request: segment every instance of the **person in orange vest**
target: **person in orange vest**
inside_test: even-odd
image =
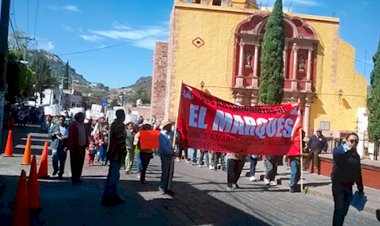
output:
[[[143,185],[144,184],[146,183],[145,179],[147,167],[148,167],[151,158],[152,159],[153,158],[153,154],[152,149],[141,149],[140,144],[140,132],[137,132],[135,136],[134,135],[134,140],[133,144],[140,150],[139,156],[140,154],[141,164],[140,181]],[[152,129],[152,125],[148,123],[143,123],[140,127],[140,131],[143,130],[150,130]]]

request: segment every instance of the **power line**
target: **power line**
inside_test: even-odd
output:
[[[35,38],[36,35],[36,31],[37,23],[39,8],[39,0],[37,0],[36,11],[35,20],[34,27],[34,31],[33,35]]]
[[[59,54],[57,54],[61,56],[68,55],[74,55],[87,53],[100,51],[106,49],[112,48],[124,45],[129,43],[133,41],[128,41],[130,42],[125,42],[119,43],[112,45],[102,47],[91,49],[80,51],[75,52],[71,52]]]
[[[29,35],[29,0],[27,0],[27,32]]]
[[[340,55],[350,59],[352,59],[356,62],[361,63],[361,64],[373,67],[373,64],[370,64],[366,62],[366,58],[365,61],[360,60],[356,58],[342,53],[343,52],[333,50],[333,49],[326,47],[322,47],[329,50],[332,52],[335,52]],[[357,49],[355,48],[354,48],[355,50]]]
[[[11,19],[10,21],[11,28],[13,32],[13,33],[16,43],[17,47],[19,50],[20,52],[21,50],[20,45],[19,45],[17,36],[16,35],[15,30]]]
[[[162,34],[168,32],[166,31],[161,31],[163,32],[159,32],[146,37],[141,38],[141,39],[126,41],[119,43],[118,43],[111,45],[98,48],[90,49],[81,51],[73,52],[63,53],[57,55],[63,56],[66,55],[72,55],[83,54],[87,53],[100,51],[106,49],[112,48],[124,45],[135,42],[149,38],[154,37],[154,36]]]
[[[17,27],[16,17],[15,12],[16,14],[15,9],[15,4],[12,0],[12,8],[13,14],[12,12],[14,22],[14,26],[16,31],[18,30]]]

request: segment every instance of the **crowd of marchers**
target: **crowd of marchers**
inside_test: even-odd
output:
[[[149,163],[155,154],[161,158],[161,178],[158,190],[162,194],[173,195],[172,186],[172,181],[174,170],[174,161],[185,161],[195,166],[201,167],[205,165],[209,170],[221,170],[226,172],[227,184],[226,191],[233,191],[240,188],[238,184],[245,162],[249,160],[249,180],[253,183],[260,183],[256,175],[256,166],[258,161],[264,160],[265,174],[263,180],[265,186],[277,186],[276,178],[278,165],[282,163],[290,170],[290,192],[296,192],[300,190],[297,184],[300,178],[300,171],[310,168],[315,172],[319,171],[318,155],[327,150],[327,142],[320,129],[307,142],[303,142],[303,152],[307,155],[285,156],[264,156],[214,152],[206,150],[200,150],[188,147],[179,132],[174,132],[174,122],[165,120],[158,124],[153,116],[150,120],[139,119],[137,123],[125,122],[125,111],[121,109],[116,111],[116,119],[109,125],[105,118],[91,119],[86,119],[84,113],[80,112],[75,114],[73,119],[67,115],[55,116],[47,123],[48,131],[51,142],[53,169],[52,176],[62,180],[64,174],[67,152],[70,151],[71,180],[72,184],[76,185],[83,182],[81,178],[83,166],[87,155],[87,163],[90,167],[95,164],[109,166],[104,190],[101,202],[102,206],[115,206],[125,203],[118,193],[118,184],[120,177],[120,171],[124,170],[126,174],[136,173],[142,185],[146,183],[146,174]],[[349,133],[343,144],[335,148],[333,152],[334,163],[332,177],[332,188],[335,206],[334,211],[333,225],[342,225],[353,196],[352,188],[354,183],[357,184],[360,195],[364,195],[361,175],[360,158],[356,151],[358,136],[354,133]],[[160,130],[158,149],[142,149],[140,143],[140,134],[141,130]],[[299,164],[301,156],[305,159],[303,167]]]

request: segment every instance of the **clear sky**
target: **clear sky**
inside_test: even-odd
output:
[[[112,88],[117,88],[133,84],[139,77],[152,75],[154,46],[155,41],[167,41],[169,32],[169,20],[174,0],[82,0],[78,1],[70,0],[11,0],[11,20],[14,30],[22,31],[31,37],[35,37],[35,41],[30,41],[29,48],[40,48],[56,54],[69,63],[78,73],[83,75],[89,82],[100,82]],[[373,67],[372,57],[377,49],[380,36],[380,0],[349,1],[345,0],[283,0],[283,9],[290,9],[295,13],[336,17],[340,18],[340,37],[356,49],[355,64],[356,70],[368,78]],[[273,7],[274,0],[257,0],[258,5]],[[10,33],[13,32],[10,26]]]

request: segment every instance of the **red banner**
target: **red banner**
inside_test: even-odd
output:
[[[300,155],[300,129],[302,126],[299,104],[268,105],[264,106],[241,106],[224,101],[218,98],[187,85],[182,86],[177,128],[181,137],[188,147],[204,150],[218,152],[247,154],[270,155]]]

